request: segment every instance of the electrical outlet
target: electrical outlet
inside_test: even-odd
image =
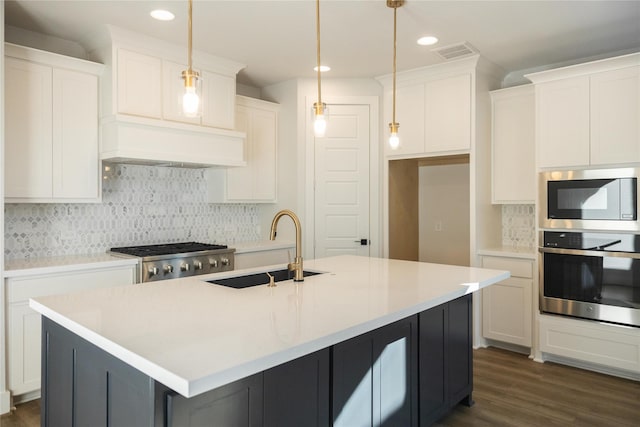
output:
[[[434,230],[437,232],[441,232],[442,230],[442,221],[436,221],[435,223]]]

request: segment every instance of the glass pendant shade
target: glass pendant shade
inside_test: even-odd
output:
[[[201,94],[201,81],[198,73],[192,70],[184,70],[182,73],[182,78],[184,81],[184,91],[181,98],[182,114],[186,117],[197,117],[201,116],[202,109]]]
[[[314,103],[313,112],[313,117],[314,137],[324,137],[326,133],[327,123],[327,113],[326,104],[322,104]]]
[[[389,126],[390,128],[389,145],[392,150],[395,150],[399,148],[400,144],[400,139],[398,134],[399,124],[397,123],[390,123]]]

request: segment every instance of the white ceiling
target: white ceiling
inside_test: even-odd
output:
[[[433,34],[440,38],[437,48],[466,41],[478,50],[482,56],[504,69],[506,73],[593,57],[609,56],[615,52],[640,51],[640,1],[563,1],[559,0],[545,1],[453,1],[408,0],[398,11],[398,71],[444,62],[428,47],[417,46],[416,41],[420,35]],[[315,53],[315,0],[274,1],[270,0],[194,0],[193,13],[194,48],[246,64],[238,78],[240,83],[260,87],[298,77],[314,77]],[[5,5],[6,24],[80,43],[100,25],[110,24],[159,38],[186,44],[187,22],[187,0],[124,0],[114,1],[92,0],[6,0]],[[322,62],[333,67],[323,78],[354,78],[379,76],[391,72],[393,12],[383,0],[321,0],[321,24]],[[149,11],[159,7],[169,9],[177,16],[173,22],[159,22],[149,17]]]

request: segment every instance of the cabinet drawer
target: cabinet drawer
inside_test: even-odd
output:
[[[71,292],[86,289],[93,289],[105,287],[110,287],[135,283],[135,265],[125,267],[102,269],[94,269],[90,271],[81,271],[69,273],[62,273],[7,279],[7,299],[9,303],[26,300],[36,297]]]
[[[510,271],[513,277],[532,278],[533,276],[533,268],[531,260],[523,260],[507,258],[483,257],[483,267],[485,268]]]

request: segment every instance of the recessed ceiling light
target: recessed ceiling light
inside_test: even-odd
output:
[[[155,19],[163,21],[170,21],[174,19],[175,15],[171,12],[166,10],[158,9],[150,12],[150,15]]]
[[[438,38],[433,36],[423,36],[416,41],[420,45],[427,46],[435,44],[438,42]]]

